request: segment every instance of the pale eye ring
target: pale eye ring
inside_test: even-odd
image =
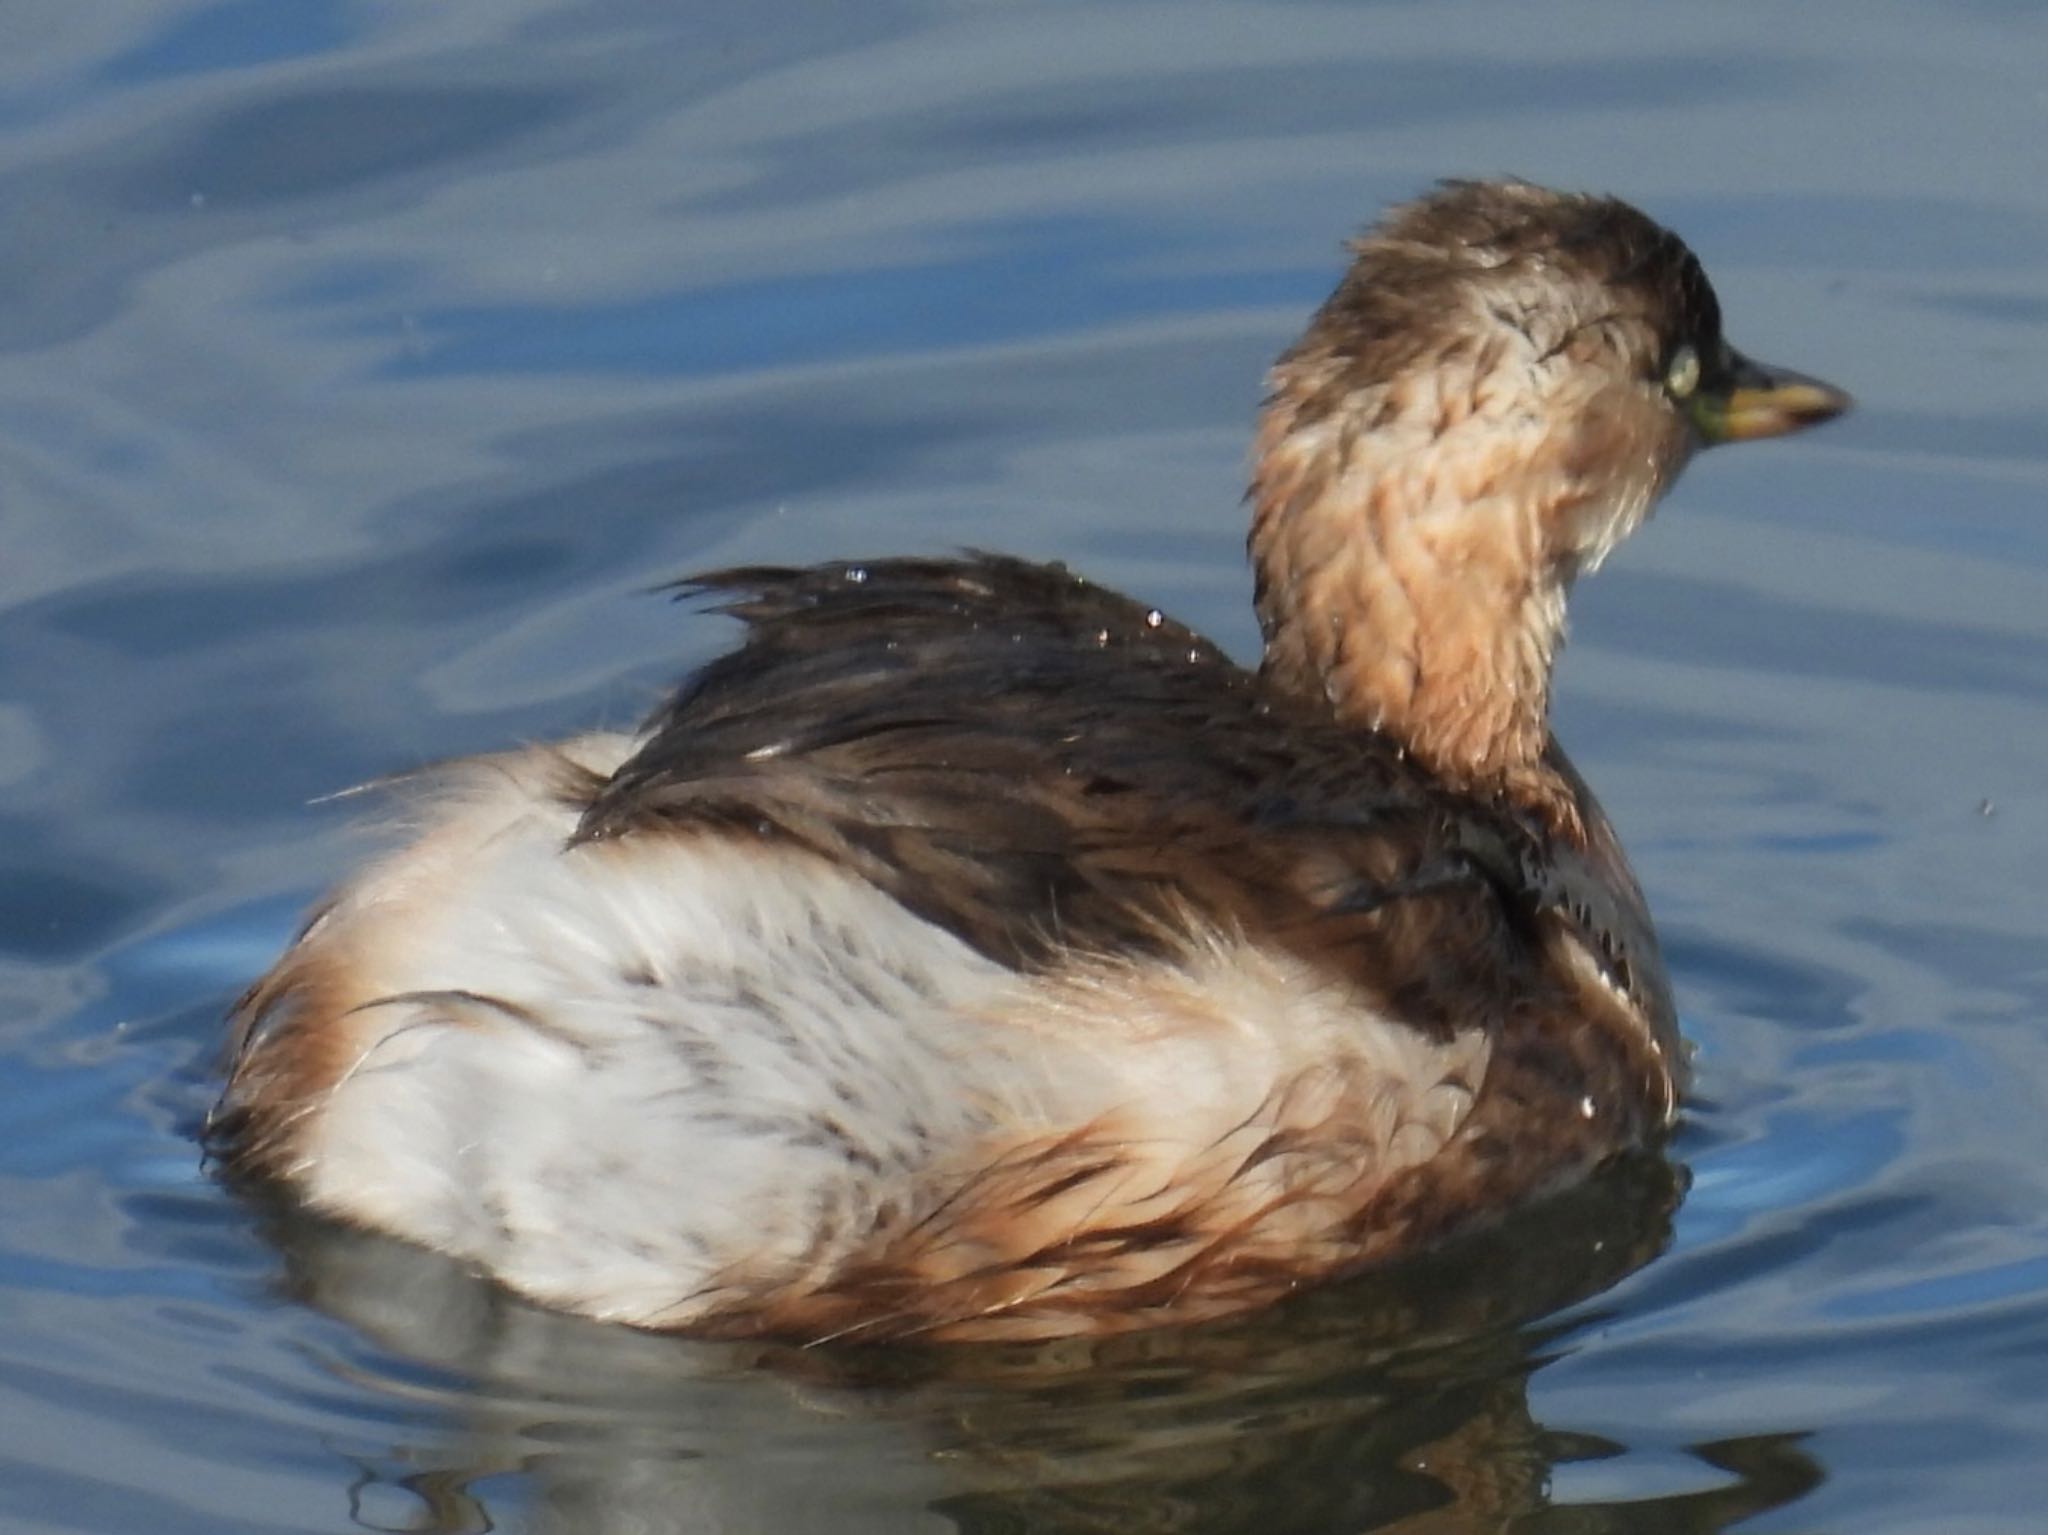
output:
[[[1688,344],[1677,347],[1668,365],[1664,380],[1665,388],[1674,399],[1683,400],[1689,397],[1697,387],[1700,379],[1701,365],[1696,349]]]

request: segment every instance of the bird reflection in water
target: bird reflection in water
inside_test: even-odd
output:
[[[706,1343],[598,1325],[531,1306],[445,1257],[265,1201],[267,1232],[285,1255],[288,1290],[376,1340],[340,1367],[358,1384],[433,1407],[431,1426],[379,1456],[341,1461],[336,1486],[362,1522],[422,1530],[663,1531],[886,1531],[1293,1532],[1716,1531],[1803,1498],[1825,1475],[1797,1434],[1759,1435],[1691,1447],[1715,1486],[1613,1503],[1552,1504],[1549,1489],[1556,1467],[1624,1455],[1630,1446],[1537,1421],[1527,1384],[1592,1319],[1544,1320],[1612,1286],[1664,1248],[1685,1175],[1664,1158],[1645,1154],[1614,1163],[1589,1182],[1417,1261],[1316,1291],[1238,1322],[1042,1344],[852,1349]]]

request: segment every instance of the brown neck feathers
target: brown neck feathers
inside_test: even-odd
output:
[[[1338,415],[1307,423],[1284,393],[1269,404],[1259,435],[1251,541],[1267,683],[1301,699],[1320,701],[1345,723],[1382,732],[1448,781],[1472,792],[1506,794],[1554,820],[1567,794],[1542,759],[1549,739],[1547,711],[1551,662],[1562,637],[1568,572],[1551,553],[1546,533],[1563,509],[1543,504],[1540,476],[1529,472],[1544,450],[1502,424],[1459,433],[1459,423],[1389,398],[1378,423],[1361,424]]]

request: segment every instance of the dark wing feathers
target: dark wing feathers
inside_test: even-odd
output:
[[[648,738],[587,809],[580,837],[719,828],[805,848],[850,870],[984,953],[1020,968],[1052,963],[1065,951],[1160,952],[1195,919],[1290,948],[1369,990],[1386,974],[1408,978],[1398,1004],[1424,1023],[1493,982],[1504,999],[1533,987],[1535,919],[1587,881],[1552,861],[1521,821],[1448,798],[1387,744],[1307,715],[1263,693],[1256,679],[1183,625],[1055,566],[975,554],[966,558],[718,571],[680,586],[746,622],[744,643],[700,670],[650,722]]]

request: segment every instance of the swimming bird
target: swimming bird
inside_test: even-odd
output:
[[[1687,1073],[1648,907],[1608,820],[1550,733],[1547,702],[1569,587],[1642,523],[1698,446],[1789,433],[1842,412],[1842,392],[1734,352],[1702,267],[1681,240],[1623,201],[1512,182],[1446,182],[1358,239],[1342,282],[1270,374],[1248,497],[1263,658],[1249,670],[1167,615],[1057,566],[986,554],[721,570],[684,583],[745,623],[739,646],[688,678],[636,733],[592,734],[433,768],[402,787],[401,840],[334,892],[238,1006],[214,1140],[227,1162],[336,1217],[445,1251],[544,1304],[643,1327],[802,1339],[1028,1339],[1206,1320],[1420,1249],[1548,1192],[1671,1125]]]

